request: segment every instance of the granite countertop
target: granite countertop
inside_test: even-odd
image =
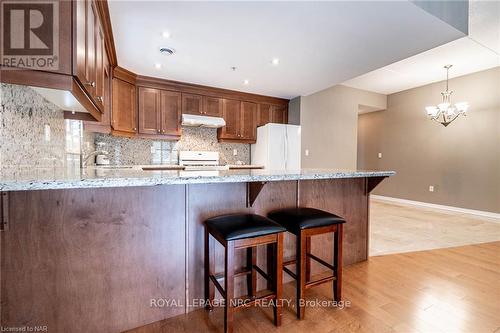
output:
[[[0,170],[0,191],[12,191],[58,189],[85,188],[142,186],[151,186],[167,184],[229,183],[240,182],[270,181],[326,179],[389,176],[395,175],[395,171],[375,171],[353,170],[323,169],[305,169],[293,171],[258,169],[240,169],[220,171],[194,171],[172,170],[143,170],[141,166],[119,166],[117,167],[91,167],[83,169],[67,168],[46,168],[8,169]]]

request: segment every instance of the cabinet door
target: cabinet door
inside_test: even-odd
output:
[[[160,101],[161,109],[161,133],[167,135],[174,135],[181,136],[181,130],[180,126],[181,120],[181,93],[177,92],[161,90],[161,95]]]
[[[118,131],[130,133],[137,133],[136,105],[136,90],[134,85],[119,79],[113,77],[112,102],[112,126],[115,131]]]
[[[285,105],[275,105],[273,106],[272,117],[272,122],[275,123],[279,123],[286,124],[287,122],[287,106]]]
[[[220,117],[222,116],[223,108],[223,102],[222,98],[204,96],[203,99],[203,108],[202,113],[205,115],[209,116]]]
[[[200,115],[202,114],[203,105],[202,104],[202,95],[188,94],[183,93],[182,96],[182,113]]]
[[[241,125],[240,138],[247,140],[256,140],[256,128],[257,108],[257,104],[250,102],[241,102]]]
[[[87,8],[86,31],[86,67],[85,72],[86,81],[82,82],[91,97],[95,96],[95,82],[96,78],[95,63],[95,45],[96,41],[95,36],[95,23],[98,18],[96,9],[92,1],[88,0],[86,2]]]
[[[160,134],[160,90],[151,88],[139,87],[138,90],[138,124],[139,122],[138,131],[141,134]]]
[[[105,43],[103,30],[97,16],[95,16],[95,26],[94,30],[95,34],[95,93],[94,100],[98,108],[103,112],[104,100],[104,90],[105,86],[104,81],[104,60],[106,52],[104,43]],[[92,7],[95,8],[95,3]]]
[[[258,107],[257,126],[262,126],[266,124],[271,122],[271,120],[272,106],[268,104],[259,104]]]
[[[240,139],[240,131],[241,123],[240,118],[241,106],[241,102],[237,100],[223,99],[223,117],[227,125],[219,129],[219,139]]]

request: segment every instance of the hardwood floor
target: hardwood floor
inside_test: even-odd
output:
[[[370,256],[397,253],[410,252],[467,245],[472,244],[500,241],[500,221],[495,219],[460,213],[401,204],[390,203],[371,199],[370,204]]]
[[[345,267],[344,274],[344,300],[351,303],[343,309],[323,307],[307,307],[304,321],[296,321],[294,309],[286,307],[283,312],[283,325],[279,328],[274,328],[272,321],[272,309],[252,308],[237,313],[235,317],[235,332],[293,332],[321,333],[332,332],[412,332],[431,333],[465,332],[469,333],[500,332],[500,242],[494,242],[453,248],[371,257],[368,261]],[[129,331],[126,333],[223,332],[222,309],[217,309],[210,313],[200,310]],[[332,296],[331,284],[325,284],[306,291],[306,300],[330,300]],[[284,286],[284,298],[294,299],[295,283],[289,283]]]

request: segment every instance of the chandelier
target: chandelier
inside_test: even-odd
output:
[[[425,108],[429,117],[433,120],[440,123],[444,126],[447,126],[461,115],[466,115],[467,110],[469,106],[467,102],[456,103],[452,106],[451,100],[451,96],[453,92],[449,90],[448,86],[449,76],[449,70],[453,65],[447,65],[443,67],[447,70],[446,81],[446,91],[441,92],[442,98],[442,102],[436,106],[428,106]]]

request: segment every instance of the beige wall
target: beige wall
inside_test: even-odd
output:
[[[334,168],[355,169],[356,165],[358,108],[362,105],[378,109],[386,109],[386,96],[375,93],[338,85],[308,96],[300,97],[300,123],[302,127],[302,168]],[[305,149],[309,149],[309,156],[305,156]]]
[[[453,97],[455,102],[466,101],[470,103],[470,112],[466,118],[460,118],[446,128],[428,119],[425,112],[425,106],[440,102],[440,93],[444,87],[444,81],[389,95],[387,110],[359,115],[358,148],[358,168],[367,169],[388,169],[397,171],[397,175],[386,180],[375,189],[374,194],[452,206],[500,213],[500,67],[485,71],[476,73],[450,80],[450,87],[454,92]],[[435,192],[429,192],[429,185],[435,186]],[[382,160],[377,158],[378,151],[383,154]]]

